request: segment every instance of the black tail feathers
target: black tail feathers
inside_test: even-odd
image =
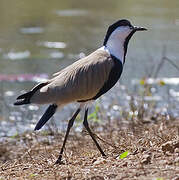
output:
[[[21,105],[26,104],[30,104],[30,99],[32,95],[32,91],[31,91],[29,92],[28,92],[22,95],[18,96],[15,103],[13,104],[16,105]]]
[[[31,96],[32,95],[32,91],[25,93],[17,97],[17,100],[22,99],[24,99]]]
[[[55,104],[53,104],[49,106],[41,118],[38,122],[34,130],[38,130],[42,128],[43,126],[54,114],[55,113],[58,106]]]
[[[14,105],[19,105],[30,104],[30,100],[34,93],[39,89],[48,84],[48,82],[39,84],[36,86],[30,91],[17,97],[16,102],[15,101]]]

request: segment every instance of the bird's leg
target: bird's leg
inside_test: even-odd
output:
[[[70,130],[73,125],[74,121],[79,113],[81,109],[79,107],[77,110],[69,121],[65,136],[61,150],[58,158],[56,162],[54,163],[57,164],[61,164],[61,161],[64,148],[69,134]]]
[[[93,140],[98,149],[102,155],[103,156],[107,156],[105,154],[99,145],[94,136],[94,135],[89,127],[87,119],[88,113],[88,107],[85,111],[85,114],[83,124],[86,129]]]

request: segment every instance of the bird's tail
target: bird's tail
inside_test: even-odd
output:
[[[58,106],[55,104],[53,104],[49,106],[41,118],[38,122],[34,130],[38,130],[42,128],[43,126],[53,115],[55,113]]]
[[[19,105],[30,104],[30,100],[32,96],[33,96],[35,92],[44,86],[48,84],[47,82],[45,83],[38,84],[37,86],[36,86],[30,91],[17,97],[16,102],[15,101],[14,105]]]

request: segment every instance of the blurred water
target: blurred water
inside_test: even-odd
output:
[[[146,1],[141,0],[137,1],[128,0],[124,1],[110,0],[97,1],[91,0],[92,1],[76,0],[63,1],[55,0],[47,2],[40,0],[23,1],[15,0],[0,0],[0,75],[11,75],[18,76],[18,74],[44,74],[50,75],[75,61],[83,55],[86,55],[102,45],[104,36],[108,26],[115,21],[122,18],[126,18],[132,21],[133,25],[139,25],[149,28],[148,32],[136,33],[130,42],[124,71],[120,83],[132,88],[131,80],[135,78],[142,78],[148,75],[155,69],[161,58],[163,46],[166,46],[166,54],[175,64],[179,66],[179,34],[179,0],[167,1],[168,0]],[[15,98],[23,89],[27,90],[37,83],[33,82],[19,82],[11,80],[0,80],[0,95],[1,99],[0,106],[0,121],[3,123],[2,127],[12,127],[11,135],[19,129],[25,130],[24,126],[31,129],[30,125],[36,122],[40,113],[44,110],[43,106],[38,115],[36,112],[37,108],[31,107],[14,108],[12,104]],[[178,77],[179,71],[171,65],[166,63],[160,71],[158,77]],[[173,94],[177,94],[179,90],[178,86],[174,86]],[[161,91],[156,92],[159,96],[166,91]],[[66,118],[59,115],[62,120]],[[30,113],[26,112],[31,108]],[[167,103],[164,99],[163,104]],[[8,124],[10,121],[11,125]]]

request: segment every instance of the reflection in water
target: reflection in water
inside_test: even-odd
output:
[[[27,50],[23,52],[14,52],[12,51],[7,54],[3,54],[5,55],[3,56],[5,59],[9,59],[13,60],[22,59],[28,58],[30,56],[30,52]]]
[[[56,11],[56,15],[57,14],[60,16],[73,16],[71,17],[76,16],[81,16],[89,14],[88,13],[88,12],[84,10],[76,9],[75,10],[71,9],[72,10],[62,10]]]
[[[61,52],[55,51],[53,52],[51,52],[50,55],[51,58],[59,58],[57,59],[62,58],[64,57],[64,54]]]
[[[12,75],[0,74],[0,81],[1,83],[6,82],[6,83],[11,82],[23,82],[27,81],[39,83],[47,80],[48,79],[48,75],[46,74],[24,74]]]
[[[40,27],[27,27],[25,28],[26,27],[20,29],[20,31],[21,33],[26,34],[34,34],[43,33],[44,31],[44,29]]]
[[[63,42],[50,42],[46,41],[44,42],[38,42],[39,45],[49,48],[63,48],[61,49],[66,48],[66,44]]]

